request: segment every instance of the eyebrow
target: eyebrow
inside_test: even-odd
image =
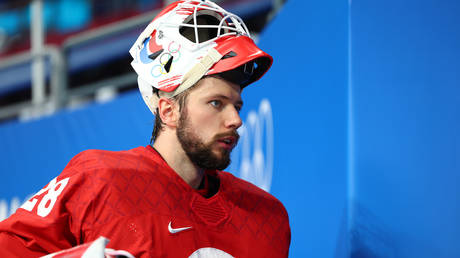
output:
[[[209,96],[209,98],[219,98],[223,99],[230,100],[230,98],[228,96],[220,94],[217,94]],[[235,104],[241,105],[239,106],[242,107],[244,103],[243,102],[240,98]]]

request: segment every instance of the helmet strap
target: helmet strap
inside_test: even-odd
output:
[[[163,97],[167,98],[171,98],[183,92],[197,83],[209,70],[209,69],[223,57],[223,55],[213,48],[208,50],[207,55],[202,58],[191,70],[184,75],[181,85],[172,92],[158,91],[158,94],[152,94],[149,99],[145,101],[152,113],[155,114],[159,99]],[[139,77],[138,80],[139,84],[148,84]]]
[[[189,88],[199,81],[209,70],[209,69],[224,56],[218,52],[215,48],[209,48],[207,55],[202,58],[199,63],[198,63],[185,74],[182,81],[181,85],[173,92],[173,96],[177,95]]]

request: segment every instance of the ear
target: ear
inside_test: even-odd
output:
[[[158,102],[158,114],[165,125],[169,127],[176,127],[179,116],[178,108],[176,104],[173,100],[166,98],[160,98]]]

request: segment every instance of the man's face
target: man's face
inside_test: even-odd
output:
[[[237,143],[239,136],[236,130],[241,126],[242,122],[238,112],[242,108],[241,91],[240,86],[218,78],[208,77],[203,79],[195,86],[191,90],[181,113],[176,133],[182,147],[192,162],[199,167],[205,169],[213,169],[224,170],[230,163],[230,153]]]

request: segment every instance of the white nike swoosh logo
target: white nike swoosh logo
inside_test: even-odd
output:
[[[191,227],[176,228],[172,228],[171,224],[172,222],[170,221],[168,225],[168,229],[171,234],[179,233],[179,232],[193,228]]]

